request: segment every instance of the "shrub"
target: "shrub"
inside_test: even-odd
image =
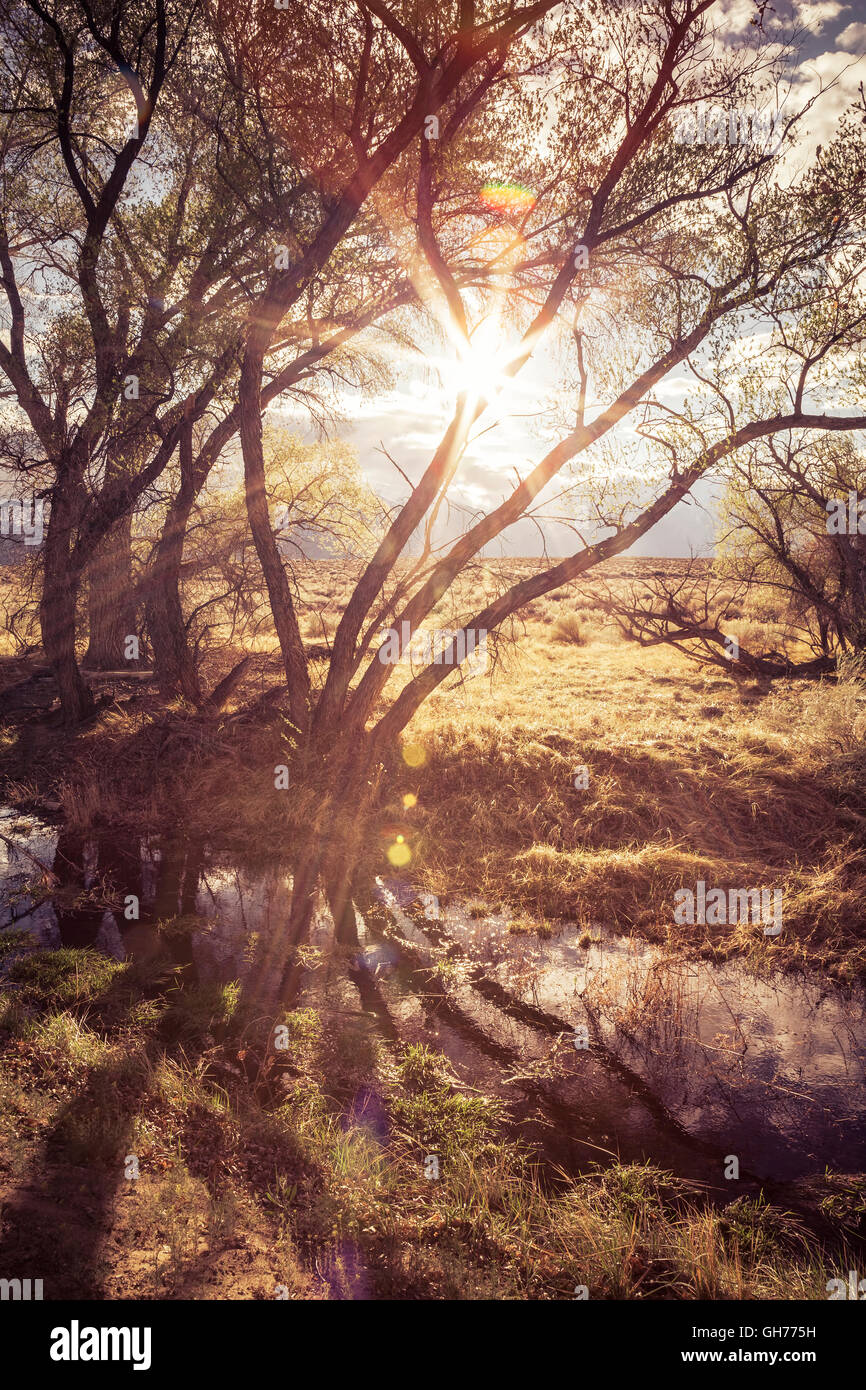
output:
[[[553,632],[554,637],[557,641],[579,646],[585,645],[586,639],[580,619],[576,613],[567,613],[556,620]]]

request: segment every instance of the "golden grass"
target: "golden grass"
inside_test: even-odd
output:
[[[583,648],[561,643],[538,618],[529,622],[511,666],[488,682],[473,679],[450,699],[441,692],[419,711],[406,734],[425,749],[424,767],[402,779],[419,800],[406,817],[419,828],[417,869],[432,892],[473,894],[536,916],[606,924],[720,953],[744,951],[780,962],[822,961],[845,973],[862,970],[866,959],[866,865],[860,852],[866,820],[862,773],[866,688],[857,678],[824,684],[783,683],[767,701],[753,700],[720,671],[702,671],[672,649],[642,649],[614,640],[595,640]],[[784,896],[783,939],[766,938],[755,925],[674,928],[673,893],[700,880],[724,889],[780,886]],[[578,768],[588,768],[588,787],[574,786]]]
[[[613,926],[721,954],[739,951],[777,963],[822,962],[843,974],[863,971],[866,954],[866,871],[861,861],[866,809],[863,777],[866,685],[855,669],[837,683],[779,682],[766,698],[716,669],[703,670],[670,648],[643,649],[623,641],[585,591],[554,594],[529,606],[503,659],[488,677],[446,681],[417,713],[404,738],[421,748],[421,766],[391,765],[381,783],[382,803],[364,824],[364,847],[371,868],[390,870],[382,855],[381,824],[398,821],[407,827],[412,860],[404,871],[441,896],[453,892],[511,909],[547,930],[556,919]],[[110,712],[71,744],[3,759],[20,781],[16,799],[57,798],[72,827],[125,821],[150,830],[182,823],[186,832],[278,852],[299,833],[335,834],[334,814],[320,788],[293,775],[290,797],[273,788],[274,766],[293,759],[289,723],[224,729],[145,701],[120,713]],[[720,888],[782,887],[785,925],[782,939],[765,938],[755,926],[673,928],[674,892],[699,880]],[[324,606],[328,625],[348,593],[348,576],[334,565],[309,565],[301,577],[300,620],[312,638]],[[734,623],[784,627],[776,597],[757,591]],[[486,570],[465,578],[460,599],[477,604],[494,580]],[[242,702],[279,676],[273,661],[239,693]],[[513,562],[510,578],[532,571],[532,562]],[[453,615],[443,609],[427,626],[453,624]],[[395,692],[409,674],[402,665],[392,678]],[[324,679],[325,662],[315,663],[314,683]],[[566,629],[584,641],[560,640]],[[351,821],[352,807],[335,812]],[[223,652],[224,665],[240,653]]]

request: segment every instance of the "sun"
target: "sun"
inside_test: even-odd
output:
[[[503,372],[497,369],[496,364],[485,358],[470,354],[458,362],[450,364],[447,373],[451,378],[450,384],[456,395],[465,393],[471,398],[493,402],[507,383],[508,379]]]
[[[444,389],[450,394],[468,396],[472,402],[495,402],[505,387],[514,383],[506,371],[507,357],[503,354],[497,331],[491,320],[487,318],[476,328],[468,345],[460,345],[456,358],[440,359],[436,364]]]

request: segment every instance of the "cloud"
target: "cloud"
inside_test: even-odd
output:
[[[866,53],[866,23],[855,22],[848,25],[837,37],[836,44],[841,49],[861,54]]]
[[[795,0],[794,11],[797,23],[816,33],[820,33],[826,23],[837,18],[847,7],[835,0]]]
[[[797,127],[796,145],[787,152],[779,172],[789,178],[813,160],[818,144],[829,145],[837,132],[841,116],[857,98],[859,82],[862,76],[862,67],[849,52],[828,50],[809,59],[798,68],[792,86],[791,97],[784,104],[785,110],[794,111],[811,97],[817,99]]]
[[[790,28],[792,20],[800,28],[805,28],[814,34],[820,33],[828,23],[838,18],[848,8],[839,0],[793,0],[793,3],[778,5],[765,13],[763,32],[765,36],[773,30],[785,30]],[[719,7],[722,17],[720,27],[724,34],[747,37],[755,27],[753,22],[757,14],[755,0],[722,0]]]
[[[722,0],[720,7],[722,18],[719,26],[722,32],[732,35],[747,34],[751,26],[751,21],[755,13],[754,0]]]

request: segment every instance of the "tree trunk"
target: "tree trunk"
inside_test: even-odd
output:
[[[77,589],[67,584],[49,582],[47,574],[40,609],[43,644],[59,687],[61,704],[65,722],[71,726],[88,717],[94,710],[92,697],[82,678],[75,655],[75,616]]]
[[[267,586],[271,610],[282,652],[292,720],[301,731],[306,731],[309,723],[310,679],[303,643],[282,559],[270,522],[268,511],[262,437],[261,398],[262,353],[249,347],[245,354],[241,372],[239,397],[241,442],[244,462],[246,505],[254,542]]]
[[[252,660],[251,656],[244,656],[217,685],[211,694],[203,704],[203,710],[209,714],[220,714],[231,697],[242,682],[250,666]]]
[[[194,500],[194,490],[191,482],[184,481],[168,512],[147,579],[147,626],[153,651],[154,669],[162,696],[169,696],[179,693],[196,705],[201,701],[201,691],[194,660],[190,651],[180,595],[179,576],[186,530]]]
[[[91,669],[104,670],[137,669],[139,661],[126,656],[126,637],[137,634],[136,608],[132,578],[131,533],[131,517],[126,517],[112,530],[99,547],[88,571],[89,587],[89,643],[83,664]]]
[[[55,488],[43,554],[44,570],[43,590],[40,602],[40,621],[43,647],[58,684],[64,720],[67,725],[72,726],[92,715],[94,708],[92,697],[83,680],[77,663],[75,649],[77,600],[80,584],[80,573],[70,564],[69,543],[72,526],[70,501],[60,484]]]

